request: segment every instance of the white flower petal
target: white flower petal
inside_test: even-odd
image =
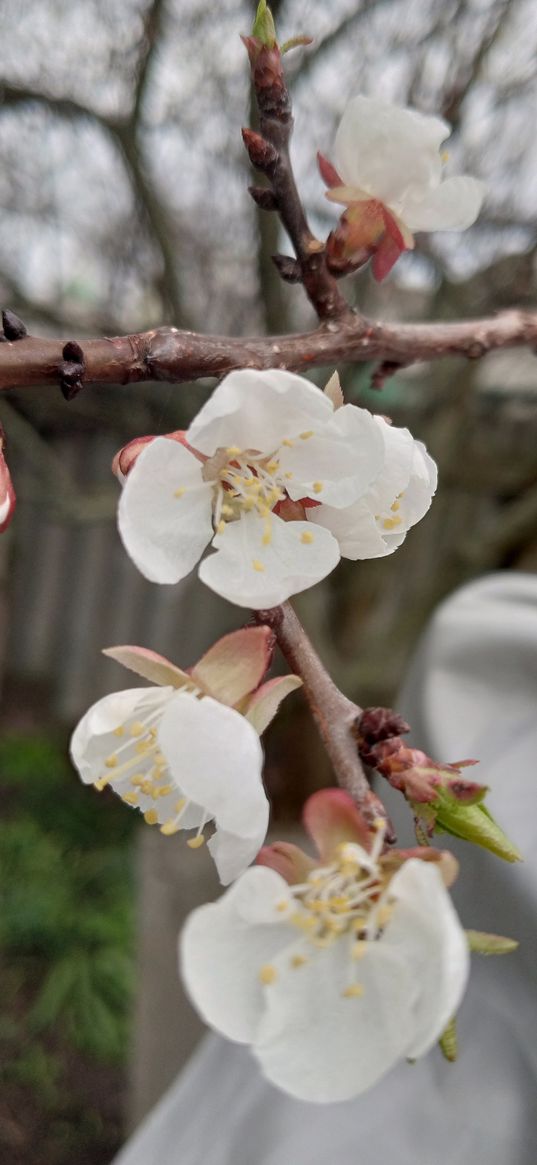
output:
[[[241,714],[209,697],[198,699],[190,693],[179,690],[168,702],[158,730],[158,740],[169,764],[171,772],[187,797],[200,804],[222,829],[242,837],[253,838],[265,833],[268,820],[268,804],[261,780],[263,754],[257,732]]]
[[[254,1039],[264,1005],[264,990],[258,977],[261,967],[272,960],[273,956],[289,943],[289,927],[284,923],[277,905],[289,900],[288,885],[275,871],[259,866],[248,870],[217,903],[205,905],[194,911],[188,918],[180,938],[180,959],[183,982],[192,1001],[206,1022],[228,1037],[239,1042],[249,1042]]]
[[[338,409],[328,423],[316,430],[311,425],[312,436],[295,440],[292,446],[283,446],[278,454],[282,471],[294,474],[286,484],[287,492],[292,499],[317,496],[316,486],[323,486],[318,496],[325,503],[339,508],[350,505],[364,493],[380,471],[384,458],[384,442],[373,417],[367,410],[351,405],[345,405]]]
[[[389,544],[388,539],[382,536],[370,506],[362,499],[353,505],[341,510],[326,506],[321,506],[310,510],[308,516],[310,522],[330,531],[337,540],[342,557],[355,561],[385,556],[397,548],[395,543]],[[402,541],[404,536],[404,532],[397,545]]]
[[[208,841],[207,847],[215,863],[221,883],[226,886],[235,881],[247,868],[254,861],[263,845],[267,833],[268,815],[263,825],[255,836],[243,838],[218,828]]]
[[[212,486],[202,480],[202,465],[182,444],[166,438],[156,438],[142,451],[127,478],[120,499],[118,517],[119,530],[126,549],[140,571],[150,580],[162,583],[175,583],[188,574],[200,557],[212,536]]]
[[[277,979],[265,989],[266,1006],[253,1049],[268,1080],[297,1098],[320,1103],[346,1100],[369,1088],[406,1052],[412,1038],[413,1021],[409,1006],[416,993],[403,951],[382,949],[381,944],[371,943],[360,963],[351,963],[348,943],[344,938],[325,950],[312,950],[311,958],[302,966],[293,970],[285,953],[271,960],[278,973]],[[348,998],[343,995],[354,971],[363,989],[363,996]]]
[[[242,516],[240,520],[228,524],[223,534],[216,537],[213,544],[218,552],[205,558],[199,569],[199,575],[203,582],[223,597],[238,605],[257,609],[275,606],[324,578],[337,565],[340,556],[337,542],[327,530],[313,532],[310,523],[297,521],[287,522],[272,514],[268,520],[269,526],[257,514],[251,513]],[[271,540],[267,546],[263,541],[267,528],[270,528]]]
[[[397,210],[409,187],[420,190],[438,185],[441,173],[440,144],[449,136],[450,127],[440,119],[425,116],[414,110],[406,109],[384,102],[358,95],[346,107],[336,135],[335,144],[335,166],[344,183],[366,191]]]
[[[403,199],[399,211],[406,225],[412,232],[444,230],[465,230],[475,222],[479,214],[485,195],[485,188],[483,183],[469,176],[460,176],[447,179],[434,189],[428,191],[409,189]]]
[[[415,441],[410,479],[400,500],[400,512],[405,532],[422,519],[430,507],[437,485],[437,466],[421,442]]]
[[[173,692],[172,687],[150,687],[125,690],[105,696],[91,707],[80,720],[71,738],[70,747],[71,758],[85,784],[93,783],[102,776],[106,758],[120,748],[122,742],[114,734],[116,729],[121,728],[129,718],[141,720],[146,716],[159,711],[163,708]]]
[[[188,444],[210,456],[219,448],[235,447],[271,453],[279,446],[284,438],[291,438],[300,432],[330,420],[334,407],[324,394],[305,379],[289,372],[278,370],[261,371],[241,369],[227,375],[194,419],[187,433]]]
[[[383,947],[399,948],[404,954],[414,981],[420,988],[413,1007],[414,1033],[406,1054],[414,1059],[429,1050],[438,1039],[458,1008],[467,983],[470,961],[467,939],[438,870],[430,863],[413,859],[407,861],[391,882],[390,894],[398,901],[393,916],[377,945]]]

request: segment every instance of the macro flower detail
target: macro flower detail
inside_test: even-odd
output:
[[[150,687],[133,688],[106,696],[93,705],[79,723],[71,739],[71,756],[83,782],[100,790],[109,785],[129,805],[140,810],[148,824],[159,825],[162,833],[169,836],[183,830],[196,832],[186,843],[193,849],[203,844],[205,826],[214,821],[215,831],[207,844],[224,885],[234,879],[255,857],[266,836],[269,809],[261,778],[263,758],[259,735],[275,713],[281,699],[301,682],[295,675],[260,683],[270,660],[272,637],[267,627],[259,627],[232,633],[215,644],[191,671],[186,673],[155,653],[134,647],[111,648],[105,653],[154,684]]]
[[[436,482],[434,463],[406,430],[395,429],[365,409],[339,403],[340,390],[333,377],[324,393],[302,378],[286,372],[238,370],[224,379],[185,433],[133,442],[114,459],[120,477],[126,476],[119,505],[118,526],[126,549],[143,574],[154,582],[175,583],[188,574],[210,543],[216,552],[202,560],[198,576],[217,593],[240,606],[270,608],[321,580],[337,565],[341,555],[356,558],[387,554],[401,543],[408,528],[427,511]]]
[[[322,177],[329,187],[325,197],[346,207],[339,225],[329,238],[328,255],[336,262],[361,264],[372,256],[372,270],[376,279],[381,280],[387,275],[402,252],[414,248],[414,233],[422,231],[463,230],[473,224],[479,214],[484,194],[483,184],[470,176],[442,177],[443,159],[440,148],[451,131],[449,125],[441,119],[365,96],[356,96],[346,107],[336,134],[333,165],[320,155],[319,162]]]
[[[320,844],[320,861],[316,863],[294,846],[281,843],[261,851],[259,865],[248,870],[218,902],[200,907],[189,916],[180,941],[181,970],[187,991],[205,1021],[232,1040],[250,1044],[265,1076],[274,1084],[298,1099],[320,1102],[344,1101],[368,1089],[401,1058],[418,1058],[438,1041],[459,1005],[466,983],[469,965],[468,942],[444,886],[443,873],[453,874],[453,858],[426,850],[383,854],[382,828],[364,845],[367,831],[349,796],[335,789],[315,794],[306,805],[305,821]]]
[[[384,459],[376,479],[360,500],[344,509],[336,511],[322,504],[308,514],[309,520],[330,530],[338,542],[341,556],[354,560],[381,557],[393,553],[403,542],[409,529],[424,517],[430,506],[437,484],[437,466],[422,443],[414,439],[408,430],[391,425],[379,415],[373,418],[382,435],[384,447]]]

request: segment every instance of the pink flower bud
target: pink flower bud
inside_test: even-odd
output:
[[[10,525],[16,506],[16,497],[9,470],[5,457],[5,434],[2,426],[0,424],[0,534]]]

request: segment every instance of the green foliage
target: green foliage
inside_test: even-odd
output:
[[[124,1054],[133,981],[132,945],[133,933],[133,898],[130,871],[126,852],[135,817],[122,811],[109,796],[98,797],[82,787],[65,762],[63,750],[50,741],[9,739],[0,744],[0,785],[7,818],[0,826],[0,955],[17,981],[16,1006],[21,1015],[23,1043],[28,1040],[32,1049],[10,1062],[11,1077],[34,1076],[37,1088],[44,1074],[52,1081],[55,1073],[40,1072],[45,1052],[40,1041],[51,1033],[78,1049],[101,1059],[119,1058]],[[0,1040],[7,1038],[6,1017],[0,1013]]]

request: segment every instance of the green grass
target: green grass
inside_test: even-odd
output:
[[[0,1081],[18,1097],[28,1095],[30,1106],[48,1111],[57,1124],[65,1107],[66,1088],[76,1090],[76,1081],[68,1079],[76,1064],[120,1065],[126,1058],[133,987],[134,897],[131,864],[131,841],[136,819],[107,792],[100,796],[82,786],[67,761],[64,744],[47,739],[9,738],[0,743],[0,791],[3,807],[0,829],[0,954],[2,985],[0,1000]]]

